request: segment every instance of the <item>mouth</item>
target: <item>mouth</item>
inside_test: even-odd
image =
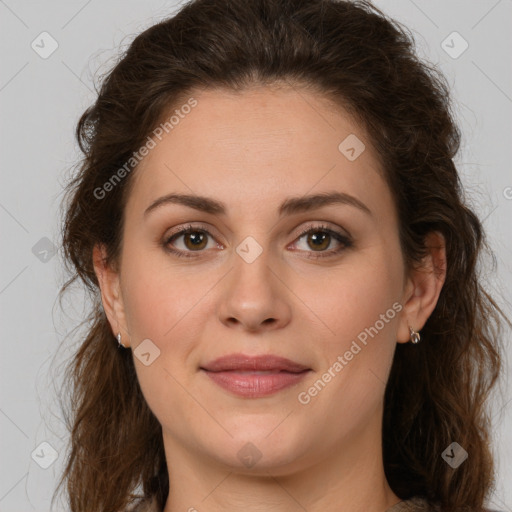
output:
[[[265,355],[251,356],[239,353],[220,357],[202,366],[201,369],[212,372],[234,371],[243,372],[277,372],[282,371],[292,373],[297,373],[310,369],[305,365],[280,356],[272,355]]]
[[[306,366],[288,359],[272,355],[254,356],[249,356],[241,354],[231,354],[217,359],[199,368],[216,384],[233,395],[249,398],[259,398],[271,395],[295,385],[305,378],[311,369]]]

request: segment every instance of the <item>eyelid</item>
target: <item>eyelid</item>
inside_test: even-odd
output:
[[[178,227],[173,229],[165,234],[164,237],[165,240],[169,240],[171,238],[175,235],[180,235],[184,234],[188,231],[203,231],[207,233],[213,237],[212,231],[215,231],[215,229],[208,225],[199,223],[195,224],[190,222],[185,225],[182,225]]]
[[[307,258],[318,260],[325,258],[334,257],[346,250],[354,246],[354,242],[352,237],[347,231],[339,227],[333,228],[329,227],[328,222],[318,221],[311,221],[294,239],[292,245],[296,243],[302,238],[310,233],[319,232],[327,233],[332,238],[342,246],[336,249],[331,249],[323,251],[307,251],[299,250],[299,252],[305,252]]]
[[[319,256],[307,256],[314,259],[326,258],[337,254],[345,249],[350,248],[353,244],[353,239],[351,235],[347,230],[337,226],[334,228],[329,227],[330,222],[322,221],[309,221],[294,238],[291,244],[295,243],[310,232],[321,231],[326,232],[340,244],[344,246],[342,249],[332,249],[324,251],[304,251],[300,250],[297,252],[304,252],[313,254],[317,253]],[[215,239],[216,237],[211,233],[212,227],[200,223],[195,225],[189,224],[175,228],[164,236],[162,244],[166,250],[178,256],[189,257],[193,257],[194,253],[202,254],[209,251],[204,250],[192,251],[185,251],[178,249],[171,249],[168,246],[172,238],[182,236],[190,232],[199,231]],[[224,247],[222,243],[216,241],[217,245]]]
[[[348,239],[353,240],[351,233],[346,229],[338,225],[331,222],[319,220],[317,221],[307,221],[305,227],[301,229],[296,237],[300,237],[314,229],[320,230],[318,231],[324,230],[329,232],[333,232]]]
[[[323,229],[335,231],[340,230],[344,231],[347,238],[354,239],[348,230],[330,222],[318,220],[319,221],[310,221],[306,223],[306,227],[304,228],[295,235],[296,238],[302,236],[311,229]],[[211,226],[200,222],[193,225],[193,222],[190,222],[185,225],[179,226],[166,233],[163,238],[167,240],[176,234],[182,234],[189,229],[192,230],[204,231],[213,236],[212,230]],[[291,234],[294,230],[288,231],[287,236]]]

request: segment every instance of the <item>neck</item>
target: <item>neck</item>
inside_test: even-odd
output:
[[[248,512],[288,512],[292,511],[303,512],[383,512],[401,500],[391,490],[385,477],[380,436],[375,436],[375,426],[369,426],[355,438],[351,436],[350,441],[330,448],[328,453],[321,455],[315,454],[315,461],[305,456],[300,462],[295,461],[293,466],[268,466],[249,469],[230,467],[210,458],[200,458],[185,450],[182,444],[164,435],[164,441],[169,471],[169,495],[164,512],[237,512],[241,510]]]

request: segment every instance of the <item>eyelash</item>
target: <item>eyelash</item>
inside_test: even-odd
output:
[[[300,233],[296,239],[299,240],[304,236],[311,233],[323,232],[331,236],[342,245],[339,249],[319,252],[315,254],[315,251],[303,251],[309,253],[306,257],[311,259],[315,259],[331,257],[336,255],[344,250],[353,246],[353,242],[345,235],[339,232],[333,230],[322,224],[315,226],[309,226]],[[165,238],[162,244],[165,250],[173,254],[178,257],[190,258],[195,257],[193,252],[205,252],[203,251],[183,251],[174,249],[169,246],[170,242],[181,236],[190,233],[201,232],[213,237],[206,226],[193,226],[189,225],[172,234],[171,236]]]

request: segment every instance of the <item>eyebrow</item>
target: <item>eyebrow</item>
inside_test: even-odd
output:
[[[353,206],[371,216],[372,212],[365,204],[355,197],[346,193],[334,191],[299,197],[291,197],[282,202],[278,210],[279,217],[305,212],[333,204],[341,204]],[[161,207],[168,204],[180,204],[199,211],[216,215],[226,215],[227,210],[226,205],[222,202],[208,197],[189,194],[180,194],[172,193],[161,197],[152,202],[148,208],[144,211],[144,216]]]

